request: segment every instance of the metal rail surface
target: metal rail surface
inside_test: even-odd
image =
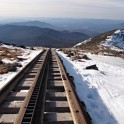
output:
[[[61,61],[57,55],[53,50],[45,50],[47,51],[43,52],[36,57],[29,65],[14,78],[0,91],[0,124],[91,124],[91,119],[89,115],[86,111],[86,108],[84,103],[82,104],[78,98],[74,89],[73,83],[71,79],[66,71]]]

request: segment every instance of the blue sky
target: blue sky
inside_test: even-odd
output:
[[[0,0],[0,16],[9,17],[49,17],[53,17],[72,18],[96,18],[113,19],[124,19],[124,13],[123,15],[124,9],[124,0]]]

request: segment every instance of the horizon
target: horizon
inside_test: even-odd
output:
[[[68,18],[64,17],[13,17],[7,16],[9,17],[5,16],[7,17],[1,17],[0,15],[0,23],[5,22],[5,23],[12,22],[20,22],[33,21],[37,21],[44,22],[52,20],[56,19],[54,20],[61,20],[59,19],[64,20],[97,20],[95,21],[100,20],[105,21],[103,20],[108,21],[106,20],[111,21],[124,21],[124,19],[116,19],[102,18],[70,18],[66,17]]]

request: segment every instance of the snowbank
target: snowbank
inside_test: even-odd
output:
[[[86,62],[71,61],[70,58],[66,57],[66,55],[58,51],[59,56],[61,57],[70,75],[74,76],[74,81],[76,86],[76,90],[79,97],[81,101],[84,101],[87,107],[87,111],[88,111],[93,121],[93,124],[123,124],[124,122],[124,114],[123,116],[124,110],[124,78],[123,80],[124,74],[124,60],[123,60],[119,58],[111,57],[107,57],[96,55],[88,54],[88,57],[92,58],[90,59],[92,60],[83,60]],[[99,70],[100,71],[94,70],[86,70],[85,67],[95,64],[96,64]]]

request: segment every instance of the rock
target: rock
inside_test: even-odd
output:
[[[12,63],[7,63],[9,64],[5,64],[6,67],[8,71],[13,72],[15,72],[17,70],[16,65],[15,63],[11,64]]]
[[[77,60],[80,62],[86,62],[80,59]]]
[[[36,50],[32,47],[30,47],[30,50]]]
[[[73,76],[69,76],[70,81],[74,81],[74,77]]]
[[[74,56],[74,53],[68,53],[67,56],[68,57]]]
[[[0,64],[3,64],[3,61],[0,60]]]
[[[90,65],[92,66],[87,66],[86,69],[91,69],[98,70],[98,67],[95,65]]]
[[[16,67],[17,66],[18,67],[22,67],[22,64],[21,63],[17,63]]]
[[[83,55],[82,58],[82,59],[91,60],[87,55]]]
[[[24,59],[25,58],[21,58],[17,57],[18,62],[19,61],[23,61]]]
[[[26,46],[22,45],[18,46],[19,47],[25,49],[26,49]]]
[[[16,58],[19,63],[19,61],[28,60],[26,58],[18,57]]]

